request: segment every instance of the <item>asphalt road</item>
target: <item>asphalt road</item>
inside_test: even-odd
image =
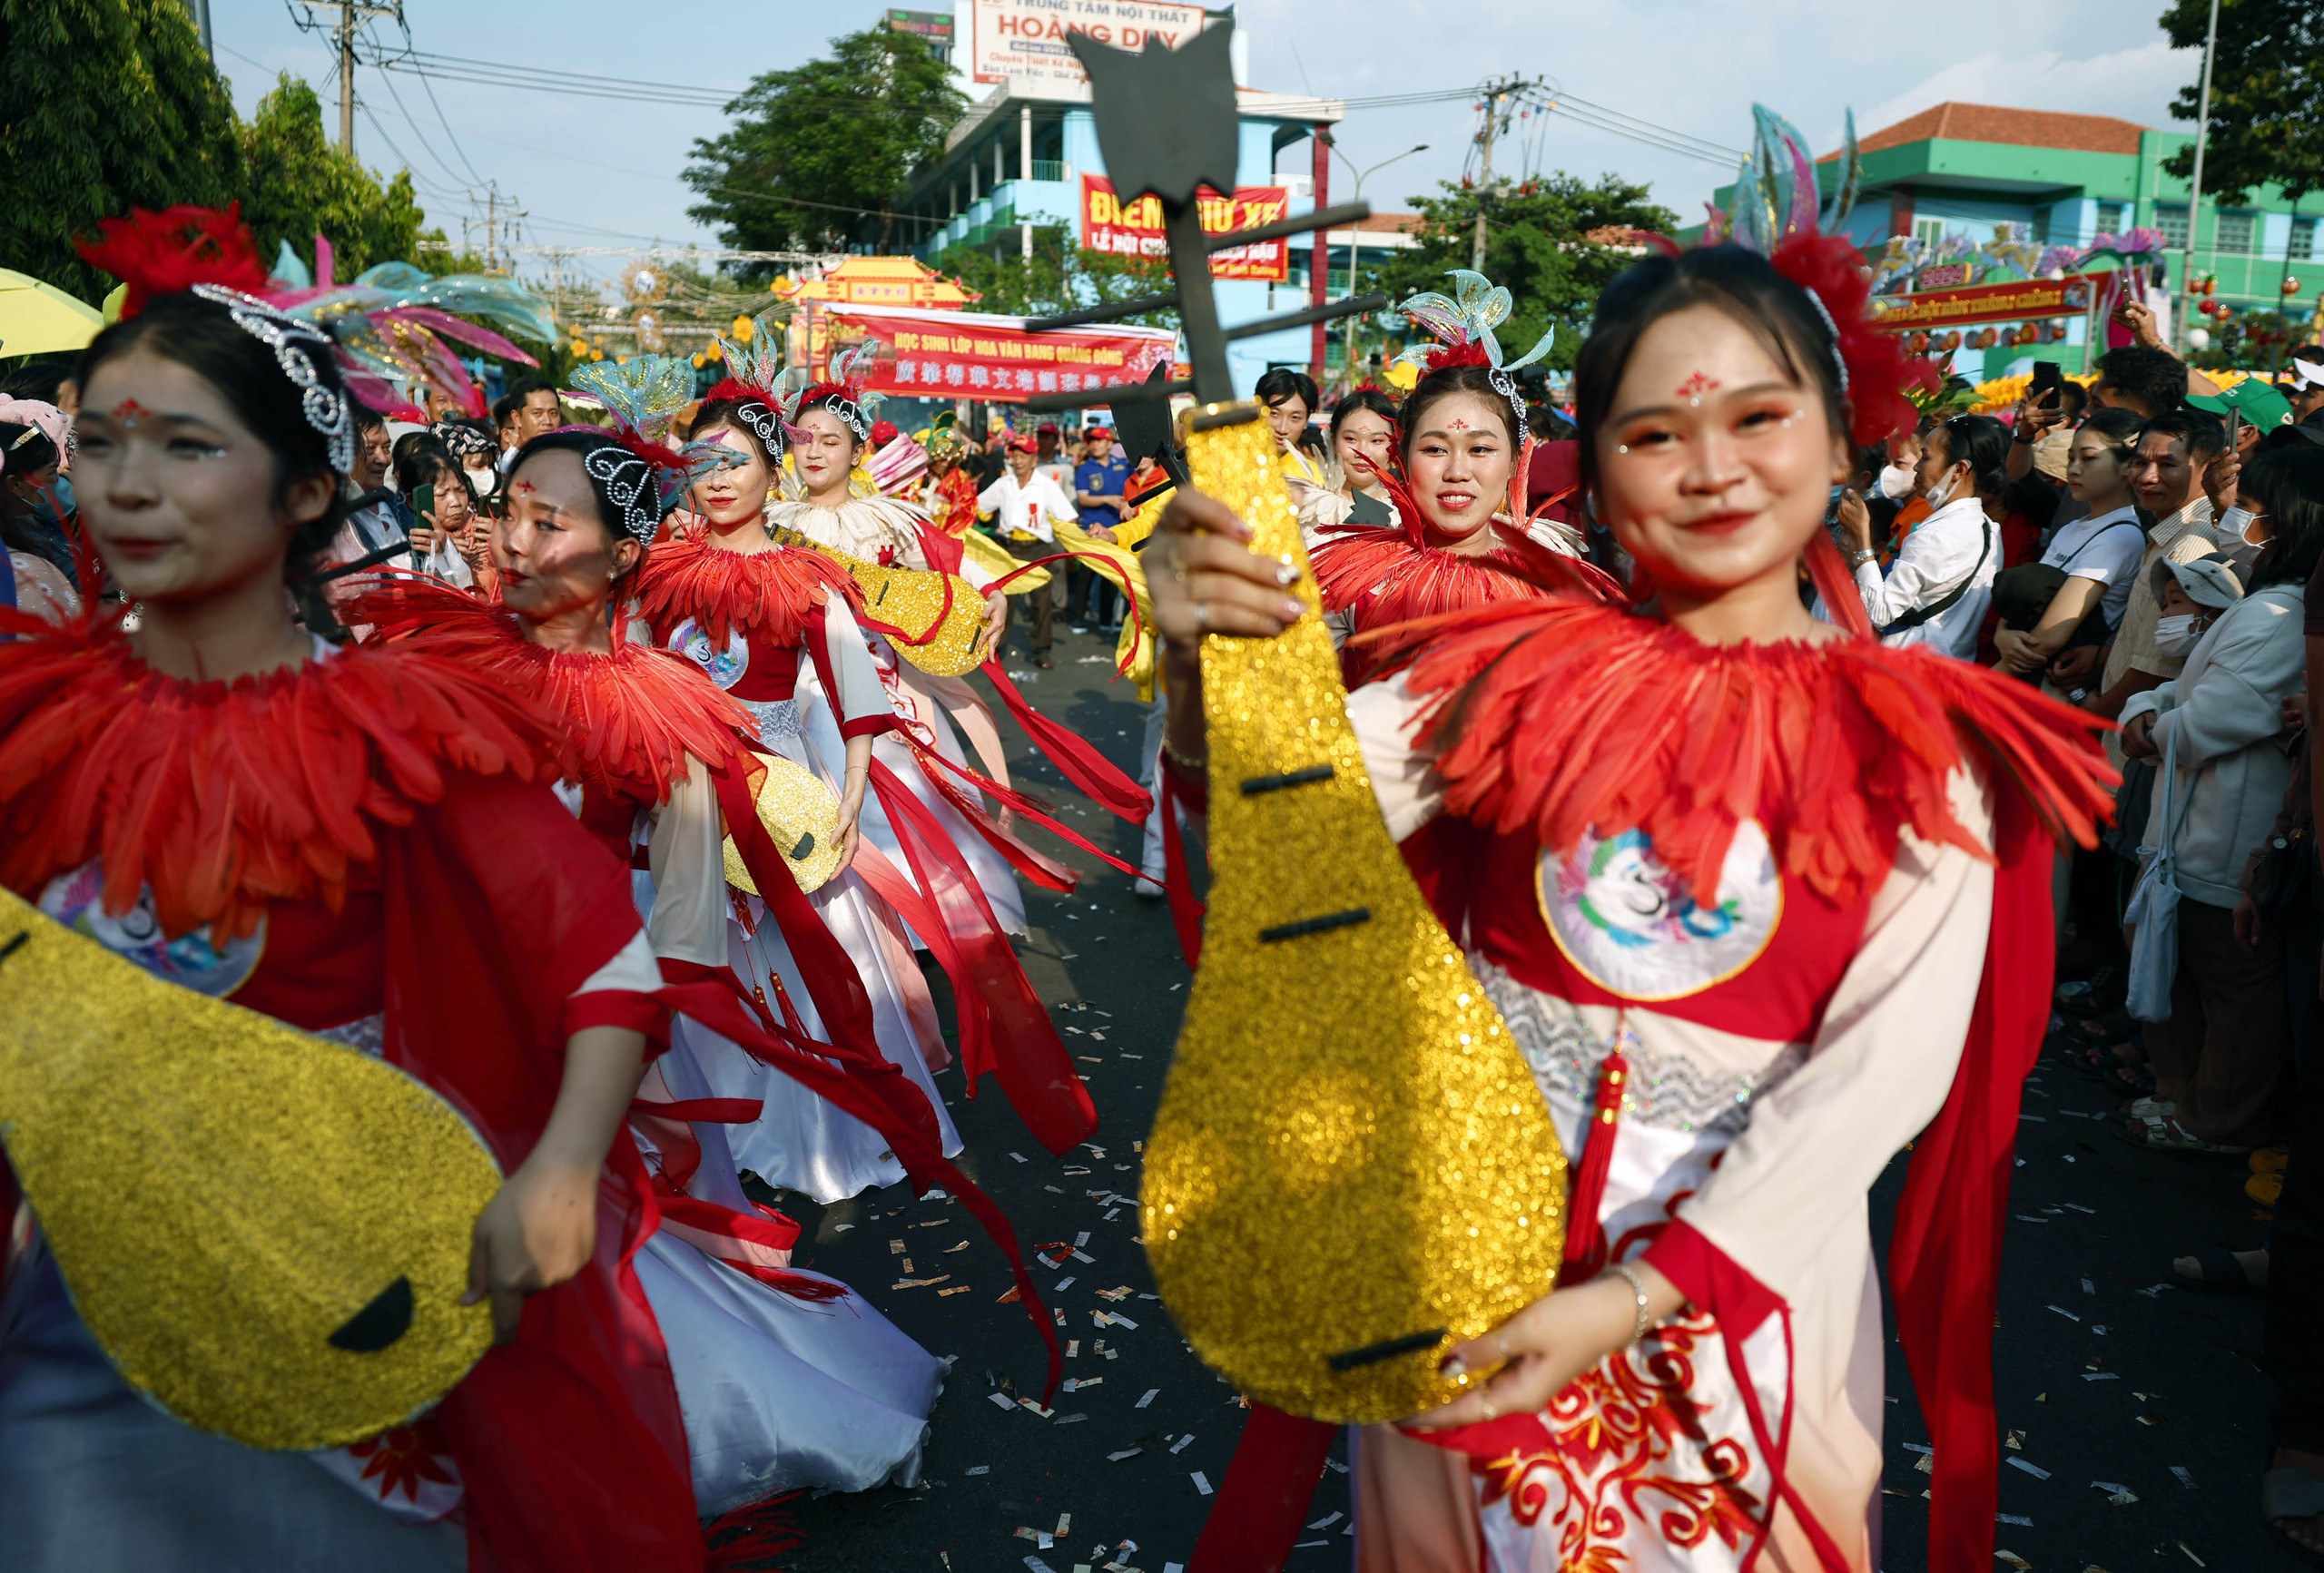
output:
[[[1161,904],[1137,900],[1127,877],[1068,852],[1088,874],[1073,897],[1029,890],[1026,968],[1079,1061],[1102,1119],[1095,1142],[1059,1160],[1034,1144],[991,1084],[970,1101],[954,1068],[938,1078],[967,1145],[960,1165],[1003,1205],[1027,1247],[1048,1247],[1057,1267],[1032,1266],[1072,1351],[1063,1369],[1075,1384],[1046,1417],[1014,1401],[1040,1393],[1043,1355],[999,1256],[957,1204],[892,1189],[825,1207],[786,1194],[782,1204],[805,1226],[798,1261],[846,1280],[954,1369],[936,1412],[921,1487],[810,1499],[797,1512],[807,1543],[780,1564],[807,1573],[1165,1572],[1187,1560],[1242,1427],[1238,1397],[1196,1360],[1159,1306],[1137,1241],[1138,1145],[1152,1119],[1186,996],[1187,976]],[[2171,1257],[2202,1247],[2259,1244],[2263,1226],[2241,1192],[2240,1162],[2151,1155],[2111,1139],[2096,1116],[2110,1100],[2048,1052],[2027,1095],[1995,1345],[1997,1403],[2005,1435],[1995,1567],[2093,1573],[2167,1568],[2266,1573],[2299,1565],[2275,1548],[2255,1510],[2270,1388],[2257,1371],[2258,1302],[2169,1289]],[[1028,694],[1132,771],[1145,718],[1132,688],[1111,679],[1110,644],[1059,625],[1054,670],[1032,674],[1020,653],[1009,661]],[[1883,1512],[1886,1573],[1925,1569],[1923,1429],[1900,1352],[1891,1342]],[[1019,779],[1068,809],[1090,839],[1135,863],[1137,832],[1088,806],[1003,723]],[[1324,1477],[1292,1569],[1350,1567],[1348,1480],[1336,1466]],[[1903,1177],[1901,1159],[1875,1189],[1873,1215],[1881,1236]]]

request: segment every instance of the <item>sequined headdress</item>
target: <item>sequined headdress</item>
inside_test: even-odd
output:
[[[225,308],[236,326],[267,346],[285,377],[299,393],[303,418],[324,439],[330,464],[342,475],[352,468],[355,451],[354,423],[345,387],[321,369],[334,361],[332,336],[279,310],[260,293],[269,286],[268,272],[236,205],[223,211],[181,205],[157,213],[140,209],[100,223],[100,240],[79,245],[83,259],[124,280],[123,320],[135,316],[156,296],[186,291]]]
[[[1754,105],[1754,143],[1738,168],[1731,211],[1710,207],[1703,244],[1737,243],[1765,255],[1778,272],[1803,288],[1833,337],[1836,368],[1842,395],[1851,406],[1851,437],[1857,447],[1871,446],[1914,424],[1917,415],[1908,390],[1941,381],[1929,363],[1914,361],[1905,353],[1899,335],[1876,327],[1869,314],[1870,278],[1862,251],[1837,230],[1853,207],[1861,184],[1861,162],[1851,111],[1848,114],[1832,194],[1823,199],[1808,143],[1794,125],[1763,105]],[[1665,251],[1677,251],[1669,241],[1654,237]]]
[[[782,326],[763,312],[751,320],[751,335],[746,341],[719,336],[717,342],[729,374],[709,390],[703,402],[730,402],[734,408],[734,418],[756,436],[771,459],[779,458],[784,448],[781,386],[784,376]]]
[[[623,361],[591,362],[576,368],[572,377],[577,389],[603,405],[615,423],[608,435],[620,446],[596,448],[584,457],[585,469],[622,511],[622,529],[643,545],[651,545],[663,521],[691,486],[710,471],[741,459],[733,449],[713,443],[688,443],[682,452],[659,440],[674,414],[691,400],[694,382],[691,362],[676,357],[636,356]]]
[[[877,358],[877,341],[868,340],[832,357],[830,363],[831,380],[807,386],[787,409],[786,419],[795,424],[805,411],[814,408],[825,408],[842,421],[862,445],[870,441],[880,395],[865,392],[862,384]]]
[[[1523,355],[1514,361],[1506,361],[1493,329],[1508,320],[1512,310],[1512,294],[1472,270],[1449,270],[1457,285],[1452,297],[1432,290],[1408,298],[1395,309],[1437,340],[1434,345],[1414,345],[1399,355],[1396,363],[1416,365],[1429,371],[1466,365],[1488,366],[1492,385],[1512,405],[1520,449],[1530,436],[1523,400],[1517,390],[1514,371],[1545,356],[1554,342],[1554,325]]]

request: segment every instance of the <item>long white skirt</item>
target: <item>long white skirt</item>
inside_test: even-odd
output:
[[[830,1203],[904,1180],[905,1169],[876,1130],[750,1056],[724,1037],[683,1017],[673,1024],[671,1060],[692,1068],[705,1096],[760,1099],[764,1108],[758,1122],[726,1129],[734,1162],[769,1184]],[[870,1001],[878,1049],[928,1095],[947,1157],[962,1146],[928,1067],[931,1055],[944,1052],[931,1018],[912,1008],[914,996],[898,969],[913,965],[900,919],[852,871],[843,871],[808,898],[855,965]],[[745,988],[763,997],[771,1013],[782,1019],[775,978],[811,1037],[824,1038],[824,1027],[791,950],[761,900],[746,898],[753,929],[729,919],[729,963]],[[803,684],[801,702],[748,705],[761,723],[761,750],[776,752],[817,772],[837,793],[843,775],[844,753],[832,723],[828,752],[798,730],[799,711],[827,716],[826,705],[806,703]]]

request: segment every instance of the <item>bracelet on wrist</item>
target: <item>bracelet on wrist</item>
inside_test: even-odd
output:
[[[1635,1316],[1633,1329],[1625,1347],[1637,1344],[1651,1329],[1654,1323],[1650,1314],[1649,1295],[1642,1278],[1634,1266],[1627,1263],[1612,1263],[1606,1270],[1609,1275],[1620,1277],[1627,1283],[1634,1298]]]
[[[1206,751],[1204,757],[1192,757],[1181,752],[1170,741],[1166,733],[1162,745],[1162,751],[1167,762],[1182,772],[1198,778],[1206,776],[1207,764]]]

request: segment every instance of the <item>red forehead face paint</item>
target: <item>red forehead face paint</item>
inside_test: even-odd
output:
[[[1716,389],[1722,385],[1698,370],[1677,389],[1678,396],[1688,398],[1691,404],[1699,406],[1702,401],[1702,397],[1706,392]]]
[[[115,418],[130,426],[134,426],[141,420],[151,417],[153,412],[133,398],[125,399],[115,406],[110,413]]]
[[[1471,428],[1470,424],[1462,418],[1455,417],[1447,422],[1448,429],[1454,431],[1465,431]]]

